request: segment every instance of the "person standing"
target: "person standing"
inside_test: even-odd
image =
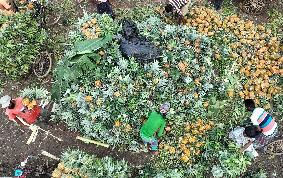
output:
[[[158,139],[156,138],[160,138],[164,133],[164,131],[166,124],[165,118],[167,113],[168,113],[170,106],[170,104],[169,103],[165,103],[161,105],[160,108],[159,112],[157,112],[155,111],[150,113],[149,116],[148,120],[144,123],[140,130],[140,137],[142,138],[143,142],[146,146],[150,145],[150,150],[153,155],[157,155],[159,154],[158,149]]]
[[[251,99],[247,99],[244,101],[245,107],[246,107],[248,111],[252,112],[252,114],[250,117],[251,122],[257,127],[258,131],[261,131],[264,136],[265,140],[265,142],[268,142],[273,139],[276,135],[278,131],[278,125],[273,117],[267,112],[262,108],[257,107],[256,109],[255,104],[255,102]]]

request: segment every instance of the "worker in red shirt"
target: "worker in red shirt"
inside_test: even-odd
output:
[[[0,99],[0,103],[2,106],[2,108],[6,108],[6,115],[8,116],[9,120],[11,120],[22,126],[24,126],[24,124],[17,118],[19,118],[23,119],[26,123],[31,124],[35,123],[35,122],[40,115],[41,111],[42,108],[40,106],[36,105],[31,109],[29,109],[25,106],[22,104],[23,98],[20,97],[15,99],[11,99],[11,97],[7,95],[5,96],[4,96]]]

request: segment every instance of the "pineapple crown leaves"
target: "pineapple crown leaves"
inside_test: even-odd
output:
[[[95,16],[95,14],[91,14],[87,13],[88,12],[84,10],[83,13],[83,17],[78,19],[78,23],[77,21],[76,25],[79,29],[82,25],[82,24],[91,19]]]
[[[102,91],[102,97],[106,99],[107,98],[111,98],[113,96],[114,92],[114,87],[112,86],[108,86],[108,88],[103,90]]]
[[[119,68],[123,70],[122,71],[127,69],[129,64],[128,60],[127,60],[123,58],[119,60],[118,63]]]
[[[220,165],[214,165],[211,170],[213,177],[218,178],[220,178],[224,176],[224,171]]]
[[[172,36],[176,34],[176,32],[178,29],[178,27],[176,26],[169,25],[165,25],[165,26],[164,30],[165,34],[169,35],[173,35]]]
[[[160,67],[159,63],[157,60],[153,62],[150,64],[150,71],[151,71],[158,74],[161,70]]]
[[[191,77],[187,76],[183,78],[184,82],[187,84],[188,84],[194,81],[193,80]]]
[[[36,99],[49,99],[50,95],[50,94],[46,89],[42,87],[38,88],[39,87],[35,87],[33,88],[27,88],[23,89],[23,90],[20,94],[20,96],[24,98],[27,97],[25,98]]]
[[[80,92],[80,93],[77,94],[76,97],[77,106],[80,108],[86,108],[87,104],[85,101],[85,95],[84,94]]]

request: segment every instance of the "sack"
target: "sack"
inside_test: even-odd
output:
[[[141,37],[140,38],[138,29],[135,23],[131,21],[125,20],[124,19],[122,26],[122,36],[123,36],[120,42],[120,49],[122,53],[123,57],[127,58],[132,57],[136,58],[140,63],[147,63],[152,62],[160,57],[160,53],[158,49],[149,41],[143,37]]]

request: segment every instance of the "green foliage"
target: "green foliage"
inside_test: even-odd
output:
[[[56,113],[58,117],[64,119],[68,123],[71,128],[81,131],[89,136],[108,142],[114,146],[123,144],[126,145],[131,145],[131,149],[136,150],[140,149],[136,141],[140,124],[140,118],[146,116],[149,111],[159,107],[159,105],[165,101],[170,101],[172,108],[167,120],[174,120],[174,114],[177,109],[180,130],[187,119],[186,116],[180,112],[190,113],[192,119],[205,114],[205,109],[202,105],[205,97],[213,87],[212,64],[211,60],[210,41],[189,28],[183,28],[179,29],[173,25],[167,25],[158,18],[152,17],[142,23],[137,23],[142,35],[159,45],[164,57],[162,61],[158,61],[142,66],[133,59],[128,60],[122,57],[117,41],[114,41],[105,48],[105,58],[91,59],[97,63],[86,65],[86,72],[75,72],[80,64],[77,62],[86,62],[88,57],[83,56],[85,60],[77,60],[63,59],[55,70],[55,82],[53,86],[53,93],[60,97],[61,101],[58,106],[60,111]],[[192,48],[185,45],[185,40],[192,42],[199,40],[202,51],[197,55]],[[178,63],[187,63],[190,69],[188,69],[192,74],[188,75],[179,71]],[[122,121],[123,126],[118,128],[113,125],[116,120]],[[88,103],[83,98],[88,95],[92,96],[94,100]],[[198,76],[203,84],[199,86],[193,82]],[[178,93],[180,89],[187,90],[186,96]],[[95,81],[100,81],[102,84],[102,88],[95,86]],[[67,111],[76,120],[65,117]],[[168,62],[171,67],[167,69],[162,66]],[[199,94],[199,98],[194,98],[194,94],[197,90]],[[203,58],[195,59],[193,58],[198,55],[204,56]],[[91,65],[95,65],[95,70],[88,69]],[[170,73],[170,77],[164,76],[164,72]],[[177,38],[181,38],[182,42],[177,44]],[[206,75],[200,76],[202,71],[206,71]],[[187,106],[181,104],[189,101]],[[194,107],[190,110],[186,109],[191,106]],[[125,132],[130,132],[133,134],[125,134]],[[97,56],[94,51],[93,56]],[[198,105],[194,105],[198,100]],[[201,70],[200,66],[204,66]]]
[[[144,7],[136,6],[135,8],[131,9],[123,8],[119,9],[118,8],[116,12],[119,20],[122,20],[122,18],[129,19],[136,21],[141,22],[147,19],[152,16],[156,16],[157,15],[154,10],[155,7],[151,5]]]
[[[233,128],[241,123],[247,116],[241,99],[237,94],[242,88],[241,84],[246,80],[240,77],[239,69],[241,64],[230,59],[229,55],[231,51],[230,43],[240,41],[223,29],[216,32],[214,36],[204,36],[191,27],[167,24],[160,16],[151,12],[149,16],[145,15],[132,16],[133,12],[129,13],[136,22],[141,35],[149,40],[160,49],[161,53],[160,59],[151,63],[142,65],[132,58],[128,59],[124,58],[119,49],[119,41],[115,39],[102,48],[97,47],[85,49],[75,50],[59,63],[55,71],[55,78],[53,90],[58,99],[56,104],[54,117],[66,122],[71,129],[78,131],[89,137],[108,143],[113,147],[119,146],[120,149],[138,151],[146,150],[138,143],[139,137],[139,130],[142,124],[142,118],[146,117],[149,111],[158,110],[159,106],[166,101],[170,103],[171,107],[166,119],[171,131],[161,138],[160,156],[140,172],[140,177],[205,177],[209,174],[218,177],[237,177],[246,170],[251,161],[248,157],[239,153],[239,149],[229,142],[226,134]],[[119,37],[121,22],[112,21],[106,16],[93,14],[84,16],[79,22],[75,31],[71,33],[73,41],[82,41],[87,39],[82,32],[81,26],[95,17],[103,32],[102,38],[109,34]],[[214,120],[215,125],[206,133],[195,134],[199,141],[204,141],[204,145],[197,148],[199,152],[196,154],[195,144],[182,143],[182,138],[193,133],[184,127],[201,119],[206,122]],[[183,159],[184,152],[182,147],[186,147],[188,151],[185,156],[190,155],[191,161]],[[278,106],[282,106],[282,97],[274,98]],[[216,51],[222,56],[217,61],[212,51]],[[233,90],[232,95],[227,95],[227,89]],[[92,43],[94,41],[85,41],[80,44]],[[215,166],[210,165],[213,161]],[[191,130],[197,131],[195,127]]]
[[[92,49],[95,51],[105,46],[112,38],[112,36],[105,36],[107,37],[94,40],[88,40],[76,43],[75,45],[74,51],[71,51],[67,56],[58,63],[58,67],[54,71],[54,76],[56,79],[56,81],[52,88],[52,97],[56,100],[60,98],[61,94],[67,90],[71,85],[72,83],[76,83],[80,81],[84,80],[84,76],[91,76],[96,66],[98,66],[94,63],[102,58],[97,54],[92,53]]]
[[[64,152],[62,156],[62,160],[65,166],[68,168],[73,170],[78,168],[80,170],[76,173],[89,177],[104,178],[125,178],[129,177],[129,173],[131,172],[131,169],[126,161],[118,161],[114,160],[110,157],[98,158],[92,155],[90,155],[81,151],[71,150]],[[78,176],[78,174],[72,172],[72,176]]]
[[[39,87],[35,87],[31,88],[26,88],[21,91],[20,96],[24,98],[34,99],[39,100],[49,100],[50,98],[50,94],[46,89],[42,87],[38,88]]]
[[[87,54],[92,53],[96,51],[102,47],[110,41],[112,40],[112,36],[110,36],[108,35],[103,38],[92,40],[86,40],[81,42],[77,42],[74,46],[74,51],[78,54]]]
[[[283,13],[279,11],[275,10],[272,10],[268,12],[269,16],[269,23],[267,23],[267,27],[271,29],[273,33],[279,37],[279,38],[283,39]]]
[[[245,178],[268,178],[267,174],[264,169],[261,169],[257,170],[247,171],[249,172],[245,174]],[[276,177],[276,175],[271,175],[274,177]]]
[[[29,70],[32,64],[39,55],[41,46],[46,39],[46,35],[45,31],[40,28],[36,20],[33,18],[31,13],[15,13],[14,15],[8,16],[0,15],[0,24],[6,24],[0,27],[0,72],[12,79],[25,75]]]
[[[227,177],[235,178],[239,176],[246,171],[248,167],[251,163],[249,158],[241,153],[239,151],[237,147],[233,145],[229,145],[229,147],[228,149],[223,151],[219,151],[219,158],[220,166],[222,169],[224,176]]]

